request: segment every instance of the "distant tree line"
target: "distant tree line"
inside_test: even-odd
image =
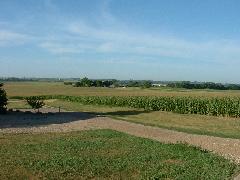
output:
[[[181,82],[176,82],[167,84],[168,87],[177,88],[194,89],[207,89],[224,90],[240,90],[240,85],[236,84],[227,84],[225,85],[220,83],[206,82],[198,82],[183,81]]]
[[[65,85],[73,85],[75,87],[118,87],[119,85],[117,80],[94,80],[88,79],[86,76],[85,78],[78,80],[80,81],[74,82],[64,82]]]
[[[7,77],[5,78],[0,78],[0,81],[3,82],[23,82],[30,81],[34,81],[39,82],[37,81],[42,82],[62,82],[63,80],[59,78],[23,78],[11,77]]]
[[[152,82],[150,81],[135,81],[131,80],[127,82],[126,85],[128,87],[137,87],[148,88],[152,87]]]
[[[7,78],[0,78],[0,81],[10,81],[14,82],[23,81],[34,81],[34,79],[28,78],[19,78],[13,77],[9,77]]]
[[[110,80],[91,80],[86,77],[76,82],[72,82],[68,81],[64,82],[65,85],[73,85],[75,87],[135,87],[150,88],[152,86],[152,82],[150,81],[132,81],[134,80],[126,81],[119,81],[114,79]]]

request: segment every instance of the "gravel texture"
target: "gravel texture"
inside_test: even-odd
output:
[[[75,112],[64,112],[58,113],[58,109],[49,108],[47,109],[41,109],[42,114],[33,113],[28,110],[23,110],[20,112],[11,112],[5,115],[0,115],[0,133],[38,133],[61,132],[66,132],[83,130],[100,129],[111,129],[126,133],[137,136],[156,140],[161,142],[168,143],[176,143],[181,142],[186,143],[206,149],[230,159],[240,164],[240,140],[238,139],[222,138],[203,135],[197,135],[163,129],[162,128],[147,126],[124,121],[109,119],[111,118],[105,117],[97,116],[85,113]]]

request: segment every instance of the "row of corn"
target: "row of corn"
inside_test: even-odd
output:
[[[148,97],[144,96],[138,97],[125,97],[111,96],[113,97],[105,96],[77,96],[49,95],[47,96],[39,96],[40,98],[47,99],[58,99],[65,100],[73,102],[77,102],[81,104],[88,105],[99,105],[114,106],[123,107],[142,108],[147,110],[158,111],[169,111],[184,114],[197,114],[206,115],[221,116],[240,117],[240,98],[212,98],[190,97]]]

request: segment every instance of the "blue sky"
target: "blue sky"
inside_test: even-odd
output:
[[[77,77],[131,79],[174,80],[206,81],[240,83],[240,73],[239,69],[240,63],[240,1],[235,0],[130,0],[24,0],[0,0],[0,76],[35,77]]]

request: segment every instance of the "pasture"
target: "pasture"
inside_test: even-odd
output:
[[[47,82],[6,82],[4,87],[7,92],[9,97],[14,96],[27,96],[50,95],[58,95],[81,96],[182,96],[205,97],[240,97],[240,91],[236,90],[190,90],[182,89],[168,88],[164,87],[158,88],[143,89],[139,88],[112,88],[78,87],[73,87],[69,85],[64,85],[63,83]]]

